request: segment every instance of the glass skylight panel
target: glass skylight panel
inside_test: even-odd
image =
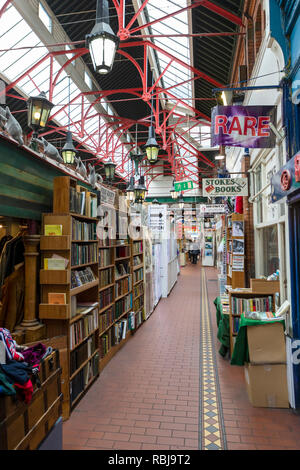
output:
[[[158,38],[153,38],[153,42],[164,50],[185,63],[190,64],[189,42],[188,38],[182,37],[178,38],[166,37],[160,37]],[[188,34],[188,21],[187,10],[174,16],[168,18],[162,22],[155,23],[152,28],[153,34],[167,36],[173,34]],[[152,0],[146,5],[150,22],[163,17],[173,12],[175,12],[187,6],[187,0],[174,2],[170,0]],[[174,61],[163,76],[162,80],[164,84],[169,83],[178,84],[191,78],[191,72],[187,69]],[[191,106],[192,102],[187,99],[192,97],[192,87],[191,82],[174,88],[171,91],[173,95],[179,98],[184,98]],[[169,62],[169,58],[165,55],[158,52],[157,54],[161,67],[161,72],[165,69]]]
[[[51,17],[41,3],[40,1],[39,6],[39,17],[48,30],[48,31],[52,33],[52,19]]]

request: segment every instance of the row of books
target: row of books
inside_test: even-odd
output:
[[[254,298],[240,298],[232,296],[231,300],[232,304],[232,314],[241,315],[241,313],[247,313],[255,311],[263,312],[269,311],[273,311],[275,307],[273,304],[273,297],[271,296],[262,297]]]
[[[115,298],[119,297],[119,296],[131,291],[132,287],[132,285],[131,276],[127,276],[127,277],[118,281],[116,281],[115,286]]]
[[[119,318],[122,314],[126,312],[130,309],[132,308],[132,294],[129,294],[129,295],[121,299],[115,303],[115,314],[116,318]]]
[[[109,269],[99,271],[100,288],[102,288],[108,285],[113,283],[113,269],[111,268],[107,268]]]
[[[114,322],[115,318],[115,313],[114,306],[113,306],[107,310],[102,314],[99,317],[99,332],[100,334],[104,331]]]
[[[137,241],[133,243],[133,255],[138,254],[143,252],[143,241]]]
[[[112,255],[111,250],[107,249],[99,250],[99,263],[100,267],[104,267],[113,264],[113,259]]]
[[[140,310],[143,306],[144,304],[144,300],[143,296],[141,296],[139,297],[133,301],[133,309],[136,311]]]
[[[72,218],[72,239],[75,240],[89,241],[93,240],[97,241],[96,228],[96,223],[94,222],[83,222],[78,220],[73,217]]]
[[[82,190],[78,191],[78,186],[77,189],[71,186],[70,191],[70,212],[72,212],[89,217],[97,217],[97,206],[98,204],[97,195],[88,191]]]
[[[128,320],[124,319],[121,321],[116,323],[113,327],[109,329],[107,333],[100,338],[100,358],[104,358],[111,348],[120,343],[124,339],[126,338],[126,334],[128,329]]]
[[[136,297],[141,296],[144,292],[144,287],[143,283],[142,283],[138,284],[138,285],[134,287],[133,292],[134,297]]]
[[[73,348],[82,341],[96,329],[98,328],[98,308],[95,308],[91,313],[87,314],[81,319],[76,322],[70,326],[70,349],[74,349]]]
[[[97,254],[98,256],[97,249],[97,244],[79,244],[73,243],[71,249],[71,265],[74,266],[90,263],[97,263]]]
[[[102,309],[113,302],[113,287],[111,287],[99,293],[99,304],[100,310]]]
[[[94,281],[97,280],[97,279],[92,270],[91,267],[86,267],[86,268],[78,270],[72,270],[71,273],[71,287],[72,289],[86,284]]]
[[[128,246],[120,246],[116,247],[116,258],[120,258],[129,257],[130,255],[130,247]]]
[[[72,376],[81,365],[95,352],[96,348],[96,335],[94,334],[86,340],[86,341],[73,351],[71,351],[70,358],[70,376]]]
[[[84,391],[94,377],[98,375],[99,371],[99,355],[97,352],[91,359],[76,375],[70,382],[70,402],[71,406],[76,398],[80,395],[80,393]]]
[[[125,263],[118,263],[115,267],[115,275],[116,279],[130,273],[130,266],[129,262]]]
[[[133,278],[134,283],[139,282],[137,281],[143,280],[144,272],[143,268],[141,268],[133,272],[134,280]]]

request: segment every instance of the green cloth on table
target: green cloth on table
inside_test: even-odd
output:
[[[229,315],[224,315],[223,312],[222,305],[220,297],[217,297],[214,301],[216,308],[216,315],[218,330],[217,337],[221,343],[221,346],[219,350],[219,354],[223,357],[225,357],[230,348],[230,334],[229,319]]]
[[[250,362],[248,346],[247,333],[247,326],[253,326],[264,325],[272,323],[277,323],[279,322],[285,324],[285,320],[267,320],[265,321],[246,318],[243,313],[241,316],[239,329],[231,359],[231,365],[237,365],[242,366],[246,363]]]

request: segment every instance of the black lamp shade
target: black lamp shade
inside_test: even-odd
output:
[[[139,165],[142,161],[144,157],[144,154],[138,154],[137,152],[135,153],[131,153],[130,155],[130,159],[134,162],[135,168],[135,173],[138,174],[138,169]]]
[[[114,33],[109,24],[109,9],[107,0],[98,0],[97,4],[96,23],[91,33],[86,36],[86,42],[89,49],[95,71],[101,74],[108,74],[112,69],[116,52],[119,45],[119,38]]]
[[[173,186],[170,192],[170,194],[172,198],[173,199],[177,199],[178,195],[178,193],[179,192],[175,191],[174,183],[173,182]]]
[[[126,189],[126,194],[129,201],[133,201],[135,197],[134,186],[134,178],[131,177],[129,184]]]
[[[181,194],[178,200],[179,204],[179,208],[182,209],[184,208],[184,198],[182,194]]]
[[[144,183],[144,177],[141,177],[139,183],[135,188],[134,191],[135,197],[135,201],[136,203],[140,203],[144,202],[147,191],[148,191]]]
[[[115,170],[117,165],[110,160],[108,162],[104,163],[105,174],[106,178],[108,181],[112,181],[114,179],[115,175]]]
[[[151,125],[149,128],[149,135],[148,140],[144,147],[146,151],[148,161],[152,164],[156,163],[158,158],[158,155],[160,147],[157,142],[155,138],[155,135],[153,126]]]
[[[72,133],[68,130],[66,138],[66,142],[62,150],[62,156],[65,164],[73,164],[74,162],[75,157],[78,152],[74,146],[73,143],[72,137]]]
[[[46,97],[45,92],[41,92],[38,96],[34,97],[30,97],[27,102],[28,112],[28,126],[35,131],[37,131],[46,127],[51,111],[54,106]]]

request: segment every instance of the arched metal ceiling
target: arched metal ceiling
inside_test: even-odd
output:
[[[193,106],[195,113],[194,121],[210,117],[210,110],[216,103],[212,95],[212,89],[218,84],[225,85],[230,82],[231,71],[233,63],[237,34],[240,30],[244,0],[193,0],[187,0],[188,3],[177,0],[167,0],[171,6],[183,4],[182,8],[186,8],[186,4],[194,6],[189,11],[191,20],[190,27],[193,63],[193,73],[200,71],[193,83]],[[140,31],[135,31],[135,39],[130,38],[121,44],[112,72],[105,77],[94,73],[89,54],[83,54],[82,57],[91,74],[101,90],[111,90],[140,89],[143,85],[140,74],[133,64],[134,59],[143,69],[145,50],[141,41],[145,40],[153,43],[154,39],[141,37],[139,42]],[[47,4],[51,9],[72,43],[84,41],[85,35],[91,31],[95,21],[96,0],[74,0],[70,2],[58,0],[47,0]],[[150,113],[149,103],[140,98],[134,97],[121,90],[108,97],[117,115],[124,119],[133,121],[130,130],[134,134],[134,122],[145,119]],[[117,0],[110,0],[110,22],[113,29],[117,34],[120,26],[116,8],[118,4]],[[125,25],[136,15],[132,0],[125,0]],[[24,120],[24,114],[20,105],[14,98],[10,98],[10,107],[17,112],[16,116],[17,120]],[[167,166],[174,172],[174,166],[170,160],[171,150],[165,148],[160,153]],[[147,127],[138,125],[138,138],[140,144],[147,140]],[[164,5],[158,0],[143,0],[145,7],[146,18],[150,18],[146,10],[151,2],[157,5]],[[168,113],[163,114],[161,106],[159,106],[159,119],[156,123],[156,127],[161,125]],[[165,144],[175,127],[167,128],[164,138]],[[147,84],[152,84],[152,73],[149,65],[147,72]],[[168,8],[164,11],[162,6],[161,19],[168,14]],[[156,30],[150,23],[148,30],[150,34]],[[199,173],[203,168],[203,160],[199,159]],[[137,18],[131,28],[139,28]],[[61,134],[53,135],[52,139],[61,139]],[[157,135],[158,141],[163,144],[162,135]],[[83,43],[73,46],[80,48],[84,47]],[[159,73],[162,71],[160,62],[158,63]],[[167,96],[172,103],[172,95]],[[153,52],[157,58],[157,49]],[[128,54],[133,60],[127,59]],[[184,106],[184,100],[179,104]],[[207,168],[213,168],[213,163]],[[198,151],[195,147],[195,156]],[[176,40],[181,41],[177,36]],[[176,60],[176,50],[174,56]]]

